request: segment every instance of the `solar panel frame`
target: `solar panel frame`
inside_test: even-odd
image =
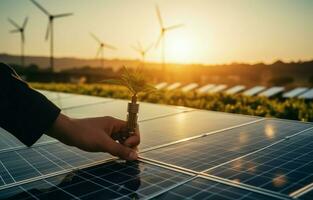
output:
[[[279,94],[283,92],[285,89],[284,87],[272,87],[258,94],[258,96],[260,96],[271,97]]]
[[[313,99],[313,88],[311,89],[310,89],[304,93],[298,96],[298,98],[309,99]]]
[[[294,88],[294,89],[284,93],[283,96],[285,98],[293,98],[298,96],[308,90],[308,88],[306,87],[297,87],[299,88]]]
[[[176,82],[174,83],[173,83],[167,87],[166,86],[166,90],[174,90],[179,88],[182,84],[180,82]]]
[[[196,90],[198,93],[204,93],[208,92],[211,88],[215,87],[215,84],[209,84],[205,85],[201,87]]]
[[[223,84],[219,84],[221,85],[216,85],[216,86],[212,88],[207,91],[209,93],[216,93],[221,92],[227,88],[227,85]]]
[[[156,85],[155,86],[156,89],[159,90],[164,89],[167,85],[168,87],[168,83],[166,82],[162,82]]]
[[[242,91],[247,87],[243,85],[238,85],[233,87],[232,87],[226,90],[225,93],[228,94],[236,94]]]
[[[181,89],[182,92],[188,92],[193,90],[199,86],[199,84],[195,83],[191,83],[187,85],[186,85],[183,87]]]
[[[256,86],[254,87],[249,89],[243,92],[242,94],[248,96],[253,96],[257,94],[266,89],[264,86]]]

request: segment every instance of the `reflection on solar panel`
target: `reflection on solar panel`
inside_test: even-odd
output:
[[[218,85],[214,87],[209,90],[208,89],[208,93],[215,93],[220,92],[228,87],[226,86],[228,85],[221,84],[223,85]]]
[[[299,98],[308,99],[313,99],[313,89],[310,89],[310,90],[300,95]]]
[[[283,97],[286,98],[292,98],[296,97],[301,94],[308,90],[308,88],[302,87],[298,87],[300,88],[296,88],[283,94]]]
[[[1,191],[0,196],[1,199],[7,198],[16,199],[36,198],[37,199],[113,199],[123,197],[127,199],[134,199],[145,198],[184,181],[191,177],[188,175],[164,168],[146,163],[138,162],[123,162],[114,161],[71,172],[69,172],[32,182],[6,189]]]
[[[158,196],[154,199],[170,200],[177,199],[184,199],[187,197],[191,199],[195,199],[218,200],[234,200],[232,199],[241,200],[272,200],[279,199],[273,197],[258,193],[250,191],[246,189],[239,188],[209,180],[203,177],[200,177],[188,182]]]
[[[287,138],[283,141],[278,143],[263,150],[235,160],[207,172],[207,173],[229,179],[237,180],[244,183],[282,193],[289,194],[313,182],[313,131],[311,126],[311,129],[303,132],[293,137]]]
[[[152,120],[148,120],[140,123],[141,137],[143,142],[141,143],[140,148],[147,148],[179,140],[186,138],[191,137],[226,128],[258,120],[258,118],[242,116],[237,116],[234,119],[234,115],[215,112],[195,111],[183,113],[167,117],[164,117]]]
[[[192,91],[194,89],[198,87],[198,84],[196,83],[191,83],[187,85],[182,88],[181,90],[184,92]]]
[[[284,91],[284,87],[273,87],[271,88],[270,88],[259,94],[257,95],[260,96],[271,97],[276,95]]]
[[[175,83],[174,83],[170,85],[165,89],[169,90],[173,90],[178,89],[181,85],[181,83],[177,82]]]
[[[204,86],[203,86],[198,89],[197,90],[198,93],[205,93],[207,92],[212,88],[216,86],[213,84],[208,84]]]
[[[240,199],[244,200],[261,199],[288,199],[292,198],[307,199],[313,199],[313,124],[282,120],[266,119],[255,117],[197,110],[186,108],[142,103],[140,110],[140,123],[142,141],[140,146],[141,158],[136,162],[123,162],[105,153],[89,153],[63,144],[47,136],[43,136],[32,148],[26,148],[16,139],[4,130],[0,128],[0,199],[110,199],[114,198],[123,199],[227,199]],[[76,117],[91,117],[109,115],[125,119],[126,113],[127,101],[119,100],[112,100],[80,95],[51,93],[47,91],[41,91],[56,103],[59,99],[62,103],[64,113]]]
[[[215,166],[265,147],[286,137],[287,136],[291,135],[310,127],[310,125],[306,124],[272,120],[265,120],[228,130],[222,132],[175,144],[169,146],[144,153],[143,156],[152,159],[171,164],[197,171],[202,171]]]
[[[238,85],[236,86],[235,86],[225,91],[226,94],[234,94],[238,93],[246,88],[246,87],[242,85]]]
[[[262,86],[256,86],[254,87],[249,89],[242,93],[245,95],[249,96],[253,96],[262,91],[266,88]]]

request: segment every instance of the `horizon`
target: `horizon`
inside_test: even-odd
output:
[[[165,25],[183,24],[186,26],[168,33],[166,40],[167,47],[166,51],[167,63],[182,64],[196,64],[213,65],[237,63],[255,64],[260,63],[270,64],[279,60],[286,62],[308,61],[313,59],[313,42],[311,38],[313,34],[313,25],[309,19],[313,19],[313,1],[304,0],[295,2],[282,0],[274,1],[250,2],[246,0],[240,0],[235,3],[226,1],[218,2],[199,0],[193,2],[172,0],[144,1],[140,0],[132,1],[109,0],[105,2],[96,0],[90,5],[82,0],[69,0],[65,2],[60,2],[44,0],[37,1],[53,14],[68,12],[74,12],[73,16],[55,20],[55,58],[63,58],[94,59],[98,44],[90,37],[89,32],[93,32],[104,41],[118,47],[116,51],[105,50],[105,59],[136,60],[141,59],[129,46],[135,44],[137,40],[142,39],[142,43],[146,44],[157,39],[159,32],[159,26],[155,10],[155,2],[159,5]],[[47,17],[29,1],[3,0],[0,4],[0,22],[3,27],[0,31],[1,44],[0,52],[18,55],[20,51],[19,36],[8,33],[13,27],[7,20],[8,16],[21,25],[25,15],[29,15],[29,22],[26,28],[26,40],[25,55],[33,56],[49,56],[49,43],[44,41],[44,35],[47,23]],[[147,62],[160,63],[160,48],[154,49],[147,56]],[[135,11],[129,15],[128,10]]]

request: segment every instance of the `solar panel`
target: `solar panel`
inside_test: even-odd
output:
[[[139,123],[140,127],[142,143],[141,142],[140,148],[143,149],[152,147],[183,139],[186,138],[195,136],[218,130],[228,128],[257,120],[260,118],[241,116],[239,115],[235,117],[231,114],[219,113],[220,112],[198,111],[192,111],[190,112],[182,113],[166,117],[159,118],[157,119],[144,121]]]
[[[42,137],[32,148],[26,148],[16,139],[0,127],[0,199],[87,199],[109,199],[113,198],[126,199],[220,199],[289,199],[289,197],[303,199],[313,199],[313,124],[284,120],[270,119],[208,111],[202,111],[188,108],[141,103],[140,108],[140,118],[141,142],[140,149],[142,158],[135,162],[123,162],[105,153],[90,153],[63,144],[47,136]],[[127,101],[101,98],[70,94],[60,95],[46,91],[41,91],[50,97],[53,102],[62,101],[63,112],[73,117],[81,117],[112,116],[124,119],[126,115]]]
[[[168,84],[169,83],[163,82],[160,83],[156,85],[155,86],[156,89],[160,90],[165,88]]]
[[[82,106],[95,104],[99,103],[104,102],[114,101],[114,99],[108,98],[97,97],[93,96],[81,95],[73,94],[73,95],[67,98],[61,98],[53,99],[52,102],[62,109],[66,109],[78,107]]]
[[[271,97],[276,95],[284,91],[284,87],[274,87],[270,88],[264,91],[257,95],[260,96]]]
[[[299,98],[308,99],[313,99],[313,89],[311,89],[306,92],[300,95]]]
[[[126,119],[127,111],[127,105],[128,101],[124,100],[115,100],[112,102],[108,102],[91,105],[69,109],[63,110],[66,114],[72,117],[79,118],[90,117],[94,117],[111,116],[122,119]],[[194,109],[175,106],[170,106],[160,105],[148,103],[140,103],[139,114],[139,120],[145,120],[174,114],[192,110]]]
[[[242,85],[238,85],[236,86],[235,86],[225,91],[226,94],[236,94],[240,92],[246,88],[246,87]]]
[[[196,83],[191,83],[187,85],[180,89],[184,92],[188,92],[193,90],[198,87],[198,84]]]
[[[275,200],[280,199],[271,196],[250,191],[246,189],[235,187],[210,180],[202,177],[199,177],[192,180],[173,189],[159,195],[155,199],[169,200],[178,199],[184,199],[188,196],[188,199],[196,199],[217,200],[234,200],[232,199],[241,200]]]
[[[304,87],[300,87],[296,88],[283,94],[283,97],[286,98],[293,98],[298,96],[308,90],[308,88]]]
[[[235,160],[208,171],[207,173],[229,179],[234,179],[243,183],[274,191],[281,193],[288,194],[292,193],[313,182],[313,126],[311,126],[310,130],[305,131],[293,137],[287,138],[283,141],[257,152]]]
[[[208,93],[215,93],[220,92],[227,88],[227,85],[221,84],[222,85],[218,85],[208,90]]]
[[[253,96],[267,88],[264,87],[262,86],[256,86],[254,87],[249,89],[242,93],[245,95],[249,96]]]
[[[169,90],[173,90],[178,89],[181,85],[181,83],[177,82],[175,83],[174,83],[170,85],[165,89]]]
[[[74,94],[59,92],[55,92],[43,90],[36,90],[41,93],[45,96],[50,100],[53,100],[58,99],[71,97]]]
[[[14,187],[1,190],[0,195],[0,199],[8,198],[17,200],[29,198],[42,199],[52,198],[57,199],[114,199],[118,198],[133,199],[146,198],[159,192],[165,189],[176,185],[189,179],[191,176],[189,175],[147,163],[139,162],[128,162],[110,161],[112,162],[105,163],[71,172],[67,172],[16,186]]]
[[[197,89],[197,92],[200,93],[205,93],[207,92],[212,88],[216,86],[213,84],[208,84],[206,85],[201,87]]]
[[[265,147],[285,138],[285,137],[306,129],[312,125],[294,122],[275,120],[265,120],[249,124],[239,127],[198,138],[175,144],[162,148],[146,152],[142,154],[145,157],[159,161],[198,171],[202,171],[219,165],[223,163],[244,155]]]

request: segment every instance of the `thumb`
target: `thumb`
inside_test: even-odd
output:
[[[138,156],[137,152],[134,150],[130,148],[116,142],[112,140],[111,140],[107,147],[107,152],[108,152],[113,155],[125,160],[137,160]]]

